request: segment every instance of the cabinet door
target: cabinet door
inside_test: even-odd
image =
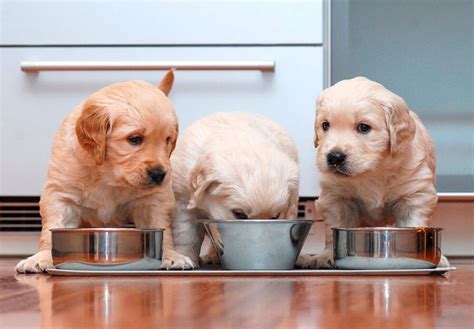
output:
[[[1,14],[0,45],[128,45],[217,44],[320,44],[322,40],[322,0],[247,1],[249,0],[218,1],[182,0],[177,1],[149,0],[104,1],[98,0],[68,1],[58,0],[0,0],[0,8]]]
[[[244,111],[264,114],[279,123],[294,139],[299,151],[301,184],[300,192],[302,196],[318,195],[317,171],[314,163],[315,153],[313,145],[313,126],[316,96],[321,92],[323,83],[323,64],[322,47],[309,47],[126,47],[60,48],[1,48],[0,53],[1,68],[0,87],[0,113],[1,117],[0,138],[1,155],[0,166],[0,195],[39,195],[45,180],[52,138],[67,113],[94,91],[110,83],[138,79],[157,83],[165,71],[42,71],[38,73],[25,73],[20,70],[20,62],[25,61],[130,61],[136,63],[144,61],[176,61],[180,60],[207,61],[211,64],[215,61],[275,61],[275,71],[221,70],[177,71],[175,85],[170,97],[177,110],[182,130],[201,117],[219,111]]]

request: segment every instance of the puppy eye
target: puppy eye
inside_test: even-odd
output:
[[[278,219],[280,217],[280,213],[278,213],[278,214],[272,217],[272,219]]]
[[[369,125],[362,123],[360,124],[359,124],[358,128],[357,128],[360,133],[364,133],[364,134],[369,132],[371,129],[371,127]]]
[[[129,136],[127,139],[130,144],[135,145],[139,145],[143,143],[143,137],[138,135],[133,135],[135,136]]]
[[[329,122],[325,121],[322,123],[322,128],[325,132],[326,131],[328,130],[330,126]]]
[[[232,212],[235,218],[238,219],[248,219],[248,216],[244,213],[238,210],[233,210]]]
[[[167,145],[170,144],[171,140],[171,137],[170,136],[166,138],[166,143]]]

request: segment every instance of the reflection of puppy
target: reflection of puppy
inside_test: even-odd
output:
[[[161,280],[151,280],[147,277],[107,277],[97,276],[93,278],[80,276],[70,277],[35,275],[17,275],[16,280],[22,285],[27,285],[35,290],[30,290],[31,297],[37,304],[39,300],[39,310],[38,319],[27,317],[26,323],[32,324],[30,328],[35,327],[53,329],[70,328],[153,328],[175,314],[176,302],[169,293],[171,282],[166,282],[166,277]],[[64,303],[73,304],[75,307],[64,307]],[[25,327],[17,324],[14,328]],[[37,320],[40,325],[33,325]],[[174,283],[172,288],[176,289],[176,283]],[[180,294],[173,290],[175,296]],[[169,294],[164,295],[167,289]],[[38,297],[34,297],[36,291]],[[199,296],[196,292],[193,296]],[[27,288],[23,286],[23,291]]]
[[[173,235],[177,250],[187,256],[197,263],[204,233],[200,227],[194,224],[193,219],[203,218],[218,219],[293,218],[297,216],[298,187],[298,164],[296,147],[289,136],[276,124],[263,116],[247,113],[218,113],[197,121],[180,136],[176,150],[172,156],[173,174],[173,186],[177,202],[176,214],[173,223]]]
[[[175,205],[171,184],[169,157],[175,146],[178,132],[178,122],[174,108],[166,97],[172,86],[174,75],[170,70],[158,87],[142,81],[134,81],[114,84],[104,88],[91,96],[65,119],[54,140],[48,172],[48,179],[41,197],[40,205],[43,227],[41,234],[40,251],[17,265],[16,269],[20,272],[40,272],[52,266],[50,228],[75,228],[84,223],[97,227],[123,226],[131,218],[138,228],[165,228],[163,248],[163,267],[183,267],[188,259],[177,254],[174,250],[170,228],[170,217]]]
[[[317,164],[321,172],[321,194],[316,206],[327,223],[326,249],[322,254],[306,260],[305,267],[332,267],[333,263],[331,227],[349,227],[394,225],[402,227],[426,226],[437,202],[437,194],[434,186],[435,172],[435,155],[431,138],[415,113],[411,112],[404,100],[377,83],[362,77],[358,77],[353,79],[342,81],[322,92],[317,102],[317,112],[315,126],[315,144],[318,148]]]

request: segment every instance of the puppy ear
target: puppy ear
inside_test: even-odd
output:
[[[317,128],[315,124],[314,131],[314,140],[313,138],[314,147],[317,148],[319,144],[319,139],[317,133]]]
[[[168,95],[170,92],[172,88],[174,80],[174,73],[173,69],[170,69],[158,84],[158,88],[166,95]]]
[[[386,122],[388,129],[390,141],[390,151],[393,156],[405,148],[414,138],[416,131],[416,123],[410,114],[410,110],[404,100],[394,94],[394,96],[391,101],[383,104]]]
[[[97,165],[101,165],[105,161],[106,147],[106,143],[107,133],[110,127],[110,121],[108,112],[103,107],[93,103],[92,101],[86,101],[83,106],[81,114],[76,123],[76,128],[75,126],[76,133],[79,143],[94,159]]]
[[[323,101],[323,94],[322,94],[317,98],[316,103],[316,107],[314,125],[314,137],[313,141],[314,143],[314,147],[317,148],[319,144],[319,138],[317,134],[317,121],[319,109],[322,105]]]
[[[295,180],[290,182],[289,185],[289,204],[287,212],[285,215],[285,219],[293,219],[297,218],[298,213],[298,209],[299,195],[298,190],[299,182],[298,184],[298,179],[297,176]]]
[[[176,123],[175,128],[175,135],[173,139],[172,138],[172,143],[170,153],[170,157],[172,153],[175,150],[177,141],[179,134],[179,125],[180,124]]]
[[[191,194],[189,203],[187,207],[189,209],[197,208],[203,198],[207,195],[211,194],[220,186],[220,182],[210,173],[209,164],[209,156],[204,159],[198,160],[198,164],[194,168],[191,173],[190,182],[189,182],[191,189]]]

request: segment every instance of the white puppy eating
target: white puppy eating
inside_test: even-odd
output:
[[[202,218],[217,219],[296,218],[298,197],[298,163],[296,147],[290,137],[276,124],[263,116],[247,113],[217,113],[199,120],[185,130],[179,139],[172,157],[173,175],[173,187],[177,204],[173,227],[173,237],[177,250],[191,258],[196,266],[199,261],[199,255],[204,236],[204,230],[193,221]]]
[[[318,149],[317,164],[321,174],[321,193],[316,205],[326,223],[326,248],[320,255],[304,258],[303,267],[323,268],[333,267],[332,227],[386,226],[413,227],[426,226],[431,217],[437,202],[437,194],[434,186],[435,174],[435,156],[434,149],[430,136],[416,114],[410,110],[404,100],[380,84],[361,77],[342,81],[323,91],[317,101],[317,111],[315,125],[315,145]]]

